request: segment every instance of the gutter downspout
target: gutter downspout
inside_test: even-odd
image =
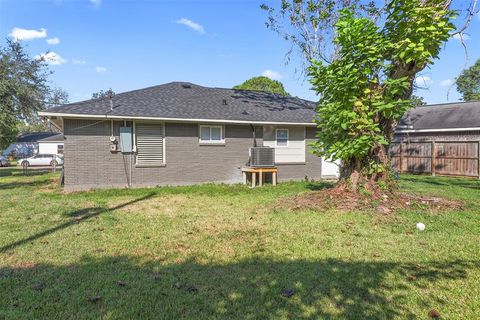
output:
[[[253,147],[257,147],[256,134],[256,130],[254,125],[252,124],[250,124],[251,129],[252,129]],[[251,148],[249,148],[249,153],[248,160],[246,164],[248,166],[250,166],[251,162]]]
[[[256,130],[254,125],[252,124],[250,124],[250,125],[252,129],[253,145],[253,147],[257,147],[256,136]]]

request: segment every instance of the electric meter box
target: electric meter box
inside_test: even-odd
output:
[[[132,127],[120,127],[120,151],[123,153],[131,153],[133,150],[133,140]]]

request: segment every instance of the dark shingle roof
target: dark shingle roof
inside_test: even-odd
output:
[[[472,101],[470,102],[463,102],[421,106],[407,112],[403,117],[399,125],[399,129],[412,129],[416,130],[435,129],[440,129],[469,128],[480,127],[480,101]]]
[[[36,142],[42,139],[57,135],[59,133],[55,132],[31,132],[19,136],[17,137],[16,142]]]
[[[64,137],[62,133],[55,133],[57,134],[41,139],[39,139],[38,142],[64,142]]]
[[[279,95],[262,92],[217,88],[210,88],[183,82],[172,82],[165,84],[117,94],[113,99],[114,109],[110,110],[109,99],[94,99],[60,106],[49,109],[47,113],[59,113],[77,115],[104,115],[128,117],[147,117],[193,119],[226,120],[232,121],[312,123],[315,115],[315,103],[310,101],[292,97],[284,97]]]

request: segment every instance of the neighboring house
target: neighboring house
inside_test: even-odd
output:
[[[1,154],[8,158],[17,159],[29,157],[39,152],[39,146],[38,141],[42,139],[48,138],[52,136],[58,135],[58,132],[29,132],[31,133],[26,133],[17,137],[16,141],[8,146]]]
[[[112,99],[96,99],[55,107],[39,113],[64,131],[65,162],[64,167],[66,190],[75,190],[105,187],[176,185],[212,182],[238,183],[242,181],[241,168],[247,164],[249,157],[249,148],[255,145],[275,147],[275,157],[279,181],[322,178],[322,159],[312,154],[308,143],[315,140],[316,126],[313,122],[315,115],[315,103],[301,99],[260,92],[204,87],[189,83],[173,82],[166,84],[118,94]]]
[[[393,168],[401,172],[424,173],[434,175],[444,175],[480,177],[480,101],[472,101],[433,105],[420,106],[407,112],[401,120],[397,128],[393,142],[390,147],[390,155]]]
[[[407,112],[403,117],[397,127],[394,141],[398,142],[417,141],[431,141],[435,140],[442,141],[476,141],[480,140],[480,101],[474,101],[470,102],[461,102],[421,106],[415,108]]]
[[[63,134],[59,133],[59,134],[54,135],[38,140],[38,153],[41,154],[63,154],[64,140]]]

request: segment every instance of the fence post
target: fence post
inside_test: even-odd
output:
[[[480,179],[480,141],[476,142],[478,143],[477,148],[477,158],[478,162],[477,167],[478,178]]]
[[[432,141],[431,144],[431,168],[432,176],[435,176],[435,145],[435,141]]]
[[[403,141],[400,141],[400,157],[399,172],[402,173],[403,171]]]

